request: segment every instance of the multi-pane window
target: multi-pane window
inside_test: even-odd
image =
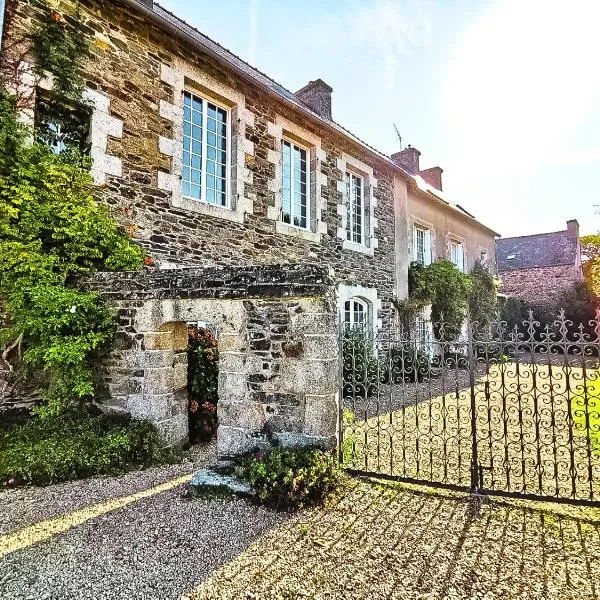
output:
[[[365,238],[364,233],[365,217],[364,210],[365,206],[364,199],[364,189],[363,178],[350,172],[346,172],[345,176],[346,182],[346,230],[347,240],[359,244],[365,244]]]
[[[464,271],[464,259],[463,244],[460,242],[452,240],[450,243],[450,260],[460,271]]]
[[[58,98],[48,94],[43,89],[37,92],[34,120],[35,134],[37,141],[48,145],[54,154],[59,154],[69,151],[78,151],[85,154],[89,153],[90,147],[90,136],[91,114],[89,106],[81,103],[64,103]]]
[[[419,226],[415,226],[413,236],[414,260],[420,264],[426,266],[431,263],[431,234],[430,230]]]
[[[227,206],[228,182],[228,143],[229,111],[193,93],[186,91],[184,95],[182,195],[191,198],[220,206]]]
[[[282,203],[282,222],[301,228],[308,229],[310,225],[310,195],[308,181],[309,176],[307,163],[308,150],[294,143],[284,139],[282,143],[282,190],[283,194]]]
[[[344,309],[344,325],[346,329],[350,329],[359,330],[365,332],[369,319],[369,309],[368,305],[365,301],[355,298],[351,298],[345,302]]]

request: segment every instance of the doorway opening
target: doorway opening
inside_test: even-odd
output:
[[[206,322],[188,322],[188,339],[187,356],[188,360],[187,375],[189,436],[190,444],[198,444],[210,441],[216,437],[218,425],[217,413],[218,395],[219,356],[218,349],[218,333],[216,327]]]

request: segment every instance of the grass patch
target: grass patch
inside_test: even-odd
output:
[[[173,451],[163,449],[155,428],[150,422],[128,419],[118,419],[101,416],[91,416],[83,412],[74,412],[47,418],[32,418],[25,422],[0,431],[0,487],[29,484],[42,485],[102,474],[116,474],[136,466],[145,466],[173,459]]]
[[[575,432],[580,435],[589,436],[591,446],[596,454],[600,456],[600,378],[592,381],[588,381],[584,393],[583,386],[578,390],[576,395],[571,398],[571,409],[574,425]]]

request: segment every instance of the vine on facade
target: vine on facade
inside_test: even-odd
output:
[[[9,381],[21,361],[27,369],[42,370],[48,380],[43,392],[44,404],[36,409],[41,416],[60,413],[76,402],[84,402],[94,397],[95,391],[91,362],[94,355],[109,344],[115,332],[115,319],[108,307],[97,295],[77,289],[76,277],[97,270],[140,269],[144,258],[143,251],[131,241],[110,216],[107,208],[96,199],[88,162],[76,145],[59,154],[38,139],[32,142],[31,129],[19,123],[20,98],[11,93],[16,84],[5,76],[10,70],[3,69],[0,84],[0,296],[3,314],[0,320],[0,368],[4,381]],[[56,92],[62,90],[69,101],[79,101],[83,87],[82,67],[86,56],[86,43],[71,20],[59,16],[46,6],[47,10],[31,41],[31,54],[38,61],[34,69],[39,76],[52,75]],[[49,53],[42,60],[41,52]]]

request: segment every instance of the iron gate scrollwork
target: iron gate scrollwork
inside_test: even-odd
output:
[[[561,313],[557,320],[541,325],[530,312],[528,320],[509,329],[501,320],[483,327],[468,320],[458,335],[446,335],[444,323],[416,327],[412,332],[393,327],[373,332],[354,329],[341,332],[342,362],[341,458],[350,472],[491,494],[600,505],[600,340],[597,320],[576,326]]]

